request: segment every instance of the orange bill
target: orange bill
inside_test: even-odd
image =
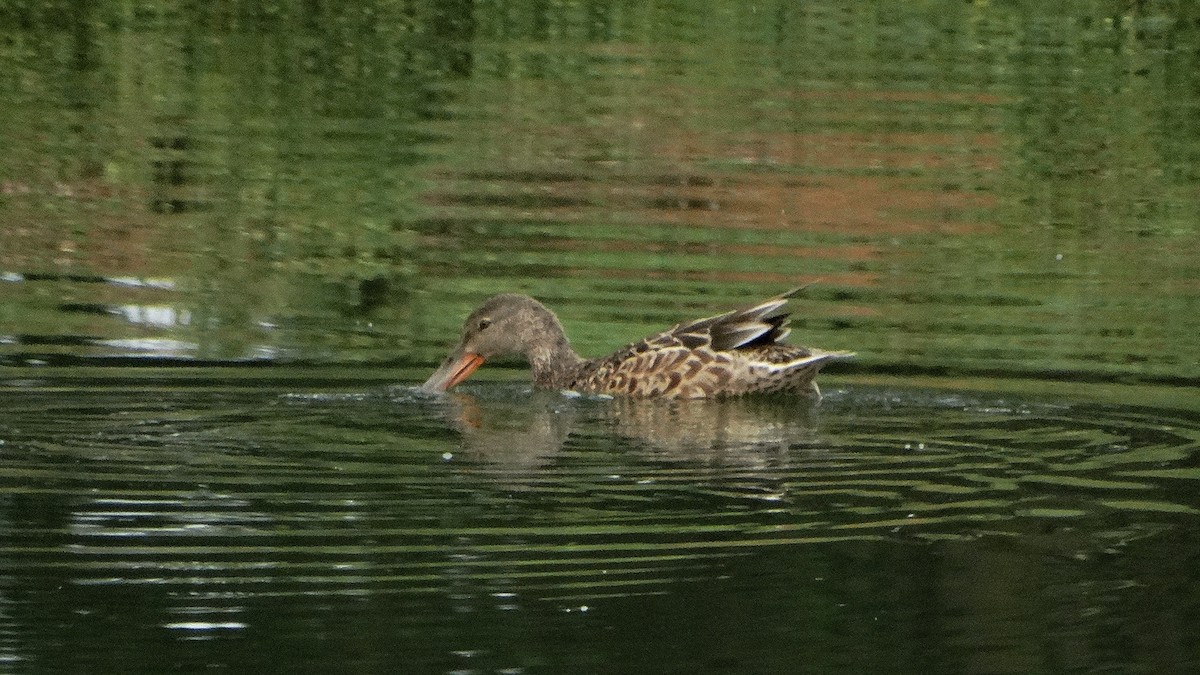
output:
[[[433,373],[421,387],[425,392],[443,392],[455,386],[467,378],[486,361],[483,357],[476,353],[467,352],[453,355],[447,359],[438,370]]]

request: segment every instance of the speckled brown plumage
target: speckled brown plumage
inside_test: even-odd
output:
[[[790,345],[782,342],[789,332],[784,305],[804,287],[765,300],[752,306],[685,323],[629,345],[607,357],[584,360],[573,351],[556,316],[531,297],[506,293],[490,298],[466,319],[460,344],[422,387],[428,391],[444,391],[465,379],[487,359],[507,354],[523,354],[531,365],[534,384],[541,387],[620,396],[691,399],[773,392],[791,392],[820,396],[813,378],[824,364],[853,354]]]

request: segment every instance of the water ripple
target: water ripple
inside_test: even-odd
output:
[[[146,391],[28,390],[0,415],[3,554],[11,569],[45,569],[80,587],[158,587],[209,599],[214,612],[172,617],[161,625],[198,639],[245,628],[243,620],[220,615],[246,596],[430,594],[461,604],[516,608],[531,598],[557,601],[663,593],[672,584],[720,576],[727,560],[775,547],[816,546],[848,541],[1005,540],[1084,557],[1191,522],[1199,512],[1196,420],[1172,412],[1064,402],[993,400],[938,392],[861,389],[836,392],[819,408],[796,402],[641,403],[561,397],[516,387],[483,384],[446,398],[421,397],[399,388],[337,394],[193,387]],[[37,517],[19,503],[31,499],[42,505]]]

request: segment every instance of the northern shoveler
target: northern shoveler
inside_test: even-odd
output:
[[[428,392],[443,392],[463,381],[488,359],[510,354],[523,355],[531,366],[534,386],[594,394],[691,399],[775,392],[789,392],[821,396],[813,378],[826,362],[853,356],[852,352],[822,350],[781,343],[790,331],[784,304],[806,287],[800,287],[748,307],[684,323],[624,347],[610,356],[585,360],[573,350],[556,315],[535,299],[519,294],[499,294],[488,299],[466,319],[459,344],[421,388]]]

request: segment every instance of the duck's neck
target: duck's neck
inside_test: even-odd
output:
[[[537,387],[559,389],[569,388],[579,367],[584,361],[573,349],[565,335],[560,328],[553,338],[533,347],[526,355],[531,366],[533,382]]]

